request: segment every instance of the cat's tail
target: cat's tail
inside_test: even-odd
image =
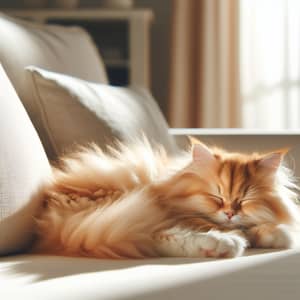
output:
[[[37,252],[45,252],[63,255],[82,255],[106,258],[139,258],[147,256],[157,256],[151,235],[163,219],[163,212],[157,206],[148,192],[147,188],[135,191],[123,196],[117,201],[101,206],[103,207],[91,206],[77,212],[67,213],[65,207],[60,209],[61,202],[54,201],[50,201],[48,206],[38,218],[37,222],[39,238],[35,248]]]

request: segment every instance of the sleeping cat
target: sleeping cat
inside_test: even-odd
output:
[[[80,255],[104,258],[136,258],[161,256],[212,257],[233,257],[242,255],[246,247],[281,248],[291,248],[297,245],[297,223],[300,218],[296,200],[296,194],[292,191],[297,188],[290,175],[290,171],[283,166],[281,162],[286,151],[281,150],[267,154],[250,154],[230,153],[217,148],[210,148],[199,142],[194,143],[190,151],[183,152],[176,157],[170,157],[162,147],[152,148],[146,139],[129,146],[119,145],[118,150],[111,148],[108,155],[95,146],[81,150],[63,160],[62,168],[53,170],[53,177],[44,190],[43,204],[36,217],[37,238],[34,247],[34,252],[76,256]]]

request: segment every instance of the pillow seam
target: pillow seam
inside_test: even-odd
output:
[[[33,92],[35,97],[33,97],[39,109],[41,117],[42,122],[43,122],[42,126],[44,127],[45,131],[47,134],[56,157],[58,156],[58,150],[52,134],[50,128],[49,123],[46,112],[45,111],[41,96],[37,85],[35,75],[33,70],[33,73],[30,69],[30,76],[31,76],[34,87],[34,91]],[[38,100],[40,101],[36,101],[36,97]],[[44,124],[45,122],[46,126]]]

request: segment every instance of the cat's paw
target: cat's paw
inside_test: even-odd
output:
[[[292,248],[294,243],[293,241],[293,237],[288,227],[282,224],[277,227],[274,233],[273,243],[273,247],[276,248],[286,248],[284,249]]]
[[[233,233],[224,233],[216,231],[211,231],[207,233],[202,238],[201,245],[199,245],[199,249],[202,256],[207,257],[213,257],[217,258],[224,257],[234,257],[241,256],[244,252],[244,251],[247,246],[247,240],[240,236]]]
[[[258,226],[253,229],[252,237],[252,241],[253,246],[257,247],[266,248],[272,248],[285,249],[292,248],[294,243],[292,234],[288,226],[283,224],[279,225],[267,224],[262,225]]]
[[[242,255],[248,244],[247,240],[242,235],[242,233],[234,232],[230,232],[226,233],[217,231],[201,232],[195,232],[185,229],[185,230],[178,227],[174,227],[166,231],[156,234],[153,238],[155,242],[158,253],[163,256],[192,257],[213,257],[217,258],[222,257],[234,257]]]

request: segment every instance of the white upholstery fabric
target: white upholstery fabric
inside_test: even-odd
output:
[[[32,215],[37,203],[37,199],[29,201],[37,191],[40,184],[49,173],[50,169],[48,161],[42,146],[34,128],[15,91],[0,64],[0,255],[11,252],[21,250],[31,238]],[[1,296],[1,286],[0,288],[0,298]]]
[[[20,97],[26,96],[27,91],[26,87],[24,66],[35,65],[44,68],[78,77],[82,79],[102,83],[108,83],[107,77],[102,60],[89,34],[80,27],[67,27],[56,25],[46,25],[29,22],[12,18],[0,13],[0,60],[2,64]],[[31,99],[23,99],[27,102]]]
[[[38,130],[39,135],[43,137],[45,133],[40,126],[40,119],[38,119],[37,107],[31,96],[31,91],[26,80],[25,72],[24,68],[29,65],[33,65],[74,76],[86,80],[99,83],[107,83],[108,81],[103,63],[94,43],[88,33],[79,27],[67,27],[55,25],[48,25],[38,24],[12,18],[0,13],[0,61],[25,107],[34,125]],[[43,140],[44,144],[48,140]]]
[[[119,299],[138,300],[161,300],[170,299],[174,300],[191,299],[212,300],[216,299],[241,300],[298,300],[300,293],[300,251],[294,250],[289,250],[274,252],[253,250],[248,252],[246,256],[240,258],[215,260],[205,259],[189,259],[171,258],[144,260],[113,261],[84,258],[72,258],[28,255],[4,258],[0,259],[0,269],[1,299],[28,299],[32,300],[39,299],[48,300],[52,299],[91,300],[115,300]]]
[[[147,91],[137,88],[131,88],[115,87],[104,84],[96,84],[81,80],[70,76],[48,71],[34,67],[27,68],[28,78],[28,85],[30,81],[32,92],[32,96],[38,109],[37,119],[41,120],[40,126],[47,135],[40,135],[47,140],[44,144],[47,152],[50,157],[53,151],[56,156],[63,152],[75,143],[84,144],[90,142],[95,142],[104,148],[107,144],[111,144],[116,138],[125,141],[129,141],[140,136],[142,132],[152,141],[162,144],[170,151],[175,151],[175,143],[169,134],[167,124],[155,101]],[[50,141],[52,149],[46,148]]]

